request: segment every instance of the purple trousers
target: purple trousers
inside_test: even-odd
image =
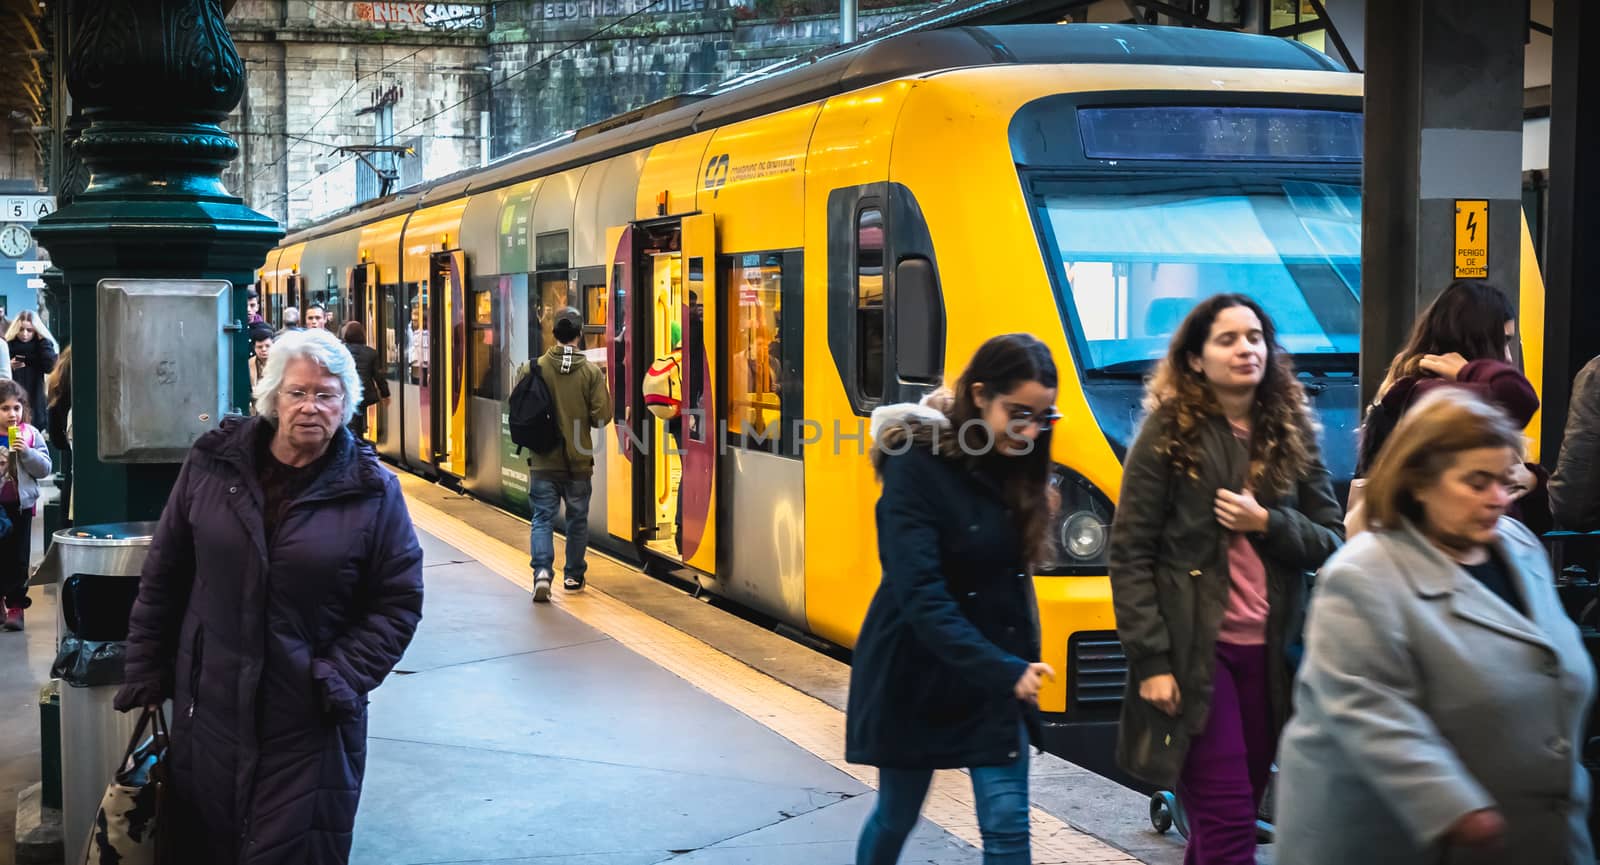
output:
[[[1185,853],[1184,865],[1255,865],[1256,815],[1269,779],[1276,746],[1272,728],[1266,673],[1267,649],[1265,645],[1245,646],[1218,642],[1216,648],[1214,691],[1209,716],[1204,731],[1192,739],[1177,791],[1187,815],[1190,832]]]

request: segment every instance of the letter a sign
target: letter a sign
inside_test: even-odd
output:
[[[1459,279],[1488,278],[1488,200],[1456,200],[1455,205],[1455,255],[1454,278]]]

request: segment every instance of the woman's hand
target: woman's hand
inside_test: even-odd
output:
[[[1252,492],[1247,490],[1241,493],[1234,493],[1225,489],[1219,489],[1213,506],[1218,523],[1230,531],[1245,533],[1264,532],[1268,527],[1269,512],[1257,502]]]
[[[1028,667],[1014,685],[1014,694],[1018,700],[1036,704],[1038,694],[1044,678],[1055,679],[1055,672],[1049,664],[1039,662],[1029,663]]]
[[[1142,680],[1139,687],[1139,696],[1169,716],[1178,717],[1181,710],[1181,694],[1175,678],[1172,674],[1158,674]]]
[[[20,357],[11,357],[11,365],[13,369],[21,368],[26,366],[26,363],[24,359]]]
[[[1450,381],[1455,381],[1468,362],[1462,355],[1456,352],[1441,355],[1428,354],[1424,356],[1419,363],[1422,369],[1433,374]]]
[[[1488,808],[1470,812],[1462,817],[1446,832],[1445,838],[1451,845],[1481,848],[1492,848],[1503,842],[1506,829],[1506,821],[1496,809]]]

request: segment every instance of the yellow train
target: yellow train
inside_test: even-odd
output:
[[[513,455],[504,420],[513,369],[551,344],[553,311],[571,304],[587,316],[586,350],[605,367],[617,408],[598,463],[590,533],[597,545],[695,575],[706,589],[844,647],[852,644],[878,576],[866,419],[875,405],[916,398],[958,370],[979,343],[998,332],[1029,331],[1049,344],[1062,368],[1055,456],[1064,501],[1058,558],[1036,578],[1046,661],[1065,674],[1040,699],[1058,735],[1113,724],[1125,668],[1115,637],[1104,551],[1124,451],[1136,426],[1141,377],[1195,299],[1224,289],[1254,294],[1274,316],[1323,414],[1330,466],[1341,480],[1350,475],[1358,401],[1361,79],[1299,43],[1236,33],[1107,25],[1028,25],[924,32],[872,43],[706,98],[643,110],[481,169],[399,194],[287,237],[259,274],[268,319],[312,301],[367,324],[396,398],[369,419],[377,448],[395,462],[512,509],[526,510],[526,463]],[[652,358],[668,353],[672,321],[681,327],[689,420],[682,459],[669,454],[662,423],[644,410],[640,384]],[[1538,342],[1540,287],[1528,252],[1523,340]]]

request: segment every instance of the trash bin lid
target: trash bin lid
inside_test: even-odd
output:
[[[77,526],[57,531],[52,537],[55,542],[68,546],[111,547],[147,545],[153,537],[157,524],[153,521],[140,521]]]

